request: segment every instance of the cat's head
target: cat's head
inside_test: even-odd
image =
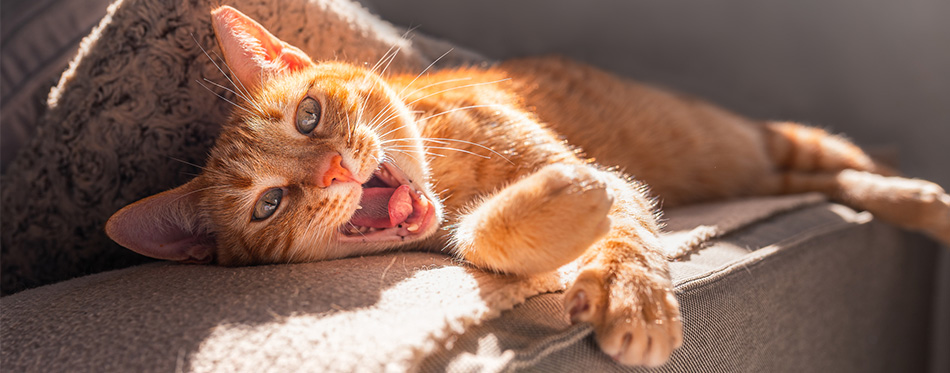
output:
[[[243,97],[218,138],[200,175],[186,184],[126,206],[111,217],[105,229],[114,241],[139,253],[162,259],[197,262],[215,262],[226,265],[311,261],[369,253],[424,239],[436,232],[442,217],[442,207],[432,190],[420,134],[411,112],[380,76],[364,68],[341,63],[315,63],[302,51],[276,38],[255,21],[226,5],[211,12],[219,46],[232,73],[234,90]]]

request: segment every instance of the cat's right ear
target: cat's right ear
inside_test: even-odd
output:
[[[213,260],[215,247],[214,240],[208,232],[197,209],[198,201],[196,180],[192,181],[177,188],[148,197],[125,207],[113,214],[106,224],[105,229],[107,235],[120,245],[139,253],[154,258],[184,262],[201,263],[208,263]]]
[[[211,11],[212,23],[219,46],[232,73],[241,83],[245,87],[252,90],[256,89],[267,77],[300,69],[314,65],[311,59],[301,50],[279,39],[273,35],[257,22],[230,6],[222,6]]]

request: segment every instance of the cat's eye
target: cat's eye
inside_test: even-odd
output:
[[[295,118],[297,130],[302,134],[310,134],[319,124],[321,117],[321,106],[319,101],[310,97],[306,97],[298,105]]]
[[[274,188],[265,192],[259,199],[254,207],[253,220],[262,220],[268,218],[274,214],[280,203],[283,195],[283,190],[279,188]]]

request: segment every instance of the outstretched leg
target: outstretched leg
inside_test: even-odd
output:
[[[462,218],[457,233],[457,250],[461,256],[477,265],[510,273],[522,274],[551,271],[576,259],[580,273],[565,296],[565,309],[573,322],[590,322],[595,328],[597,341],[603,351],[621,363],[654,366],[667,361],[673,350],[682,344],[682,328],[677,301],[673,293],[666,260],[658,238],[659,228],[651,201],[639,186],[614,173],[602,171],[587,165],[550,165],[496,193]]]
[[[950,196],[938,185],[924,180],[884,176],[869,172],[847,169],[838,172],[818,173],[794,172],[785,172],[774,175],[772,181],[784,193],[822,192],[834,200],[856,208],[869,211],[880,219],[902,227],[927,234],[945,245],[950,246]]]
[[[820,192],[839,202],[872,212],[878,218],[908,229],[920,231],[931,236],[946,245],[950,246],[950,196],[939,185],[923,180],[898,177],[893,170],[874,161],[856,146],[839,137],[831,135],[822,130],[791,123],[768,123],[766,127],[769,138],[769,153],[778,170],[763,182],[772,193],[779,194],[813,192]]]

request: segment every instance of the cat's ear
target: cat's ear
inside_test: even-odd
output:
[[[213,26],[219,46],[232,73],[247,89],[254,89],[262,83],[265,77],[301,69],[315,64],[303,51],[282,41],[273,35],[257,22],[230,6],[221,6],[211,12]]]
[[[154,258],[184,262],[207,263],[213,260],[215,247],[214,240],[208,232],[198,211],[197,182],[194,180],[177,188],[148,197],[125,207],[114,214],[107,222],[105,228],[107,235],[120,245],[139,253]]]

